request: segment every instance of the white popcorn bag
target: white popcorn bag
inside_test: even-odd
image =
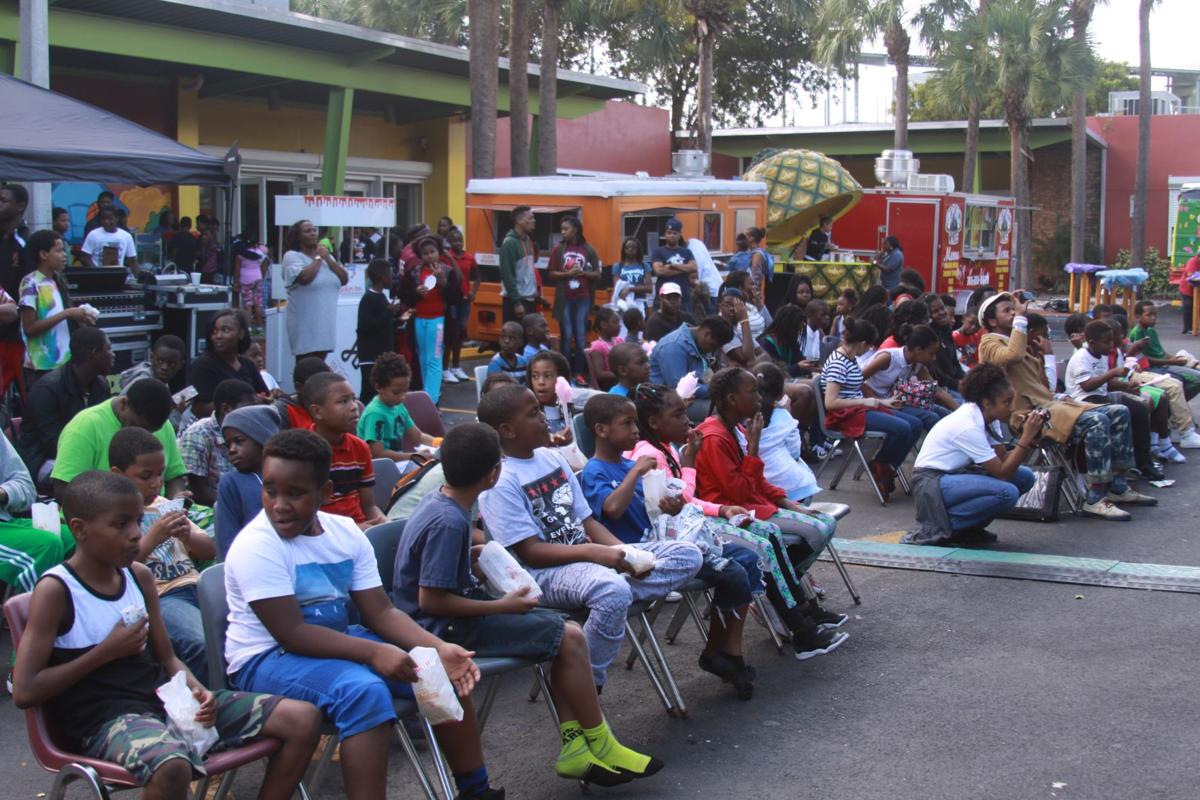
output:
[[[540,588],[533,578],[505,548],[494,541],[490,541],[483,547],[478,559],[478,566],[494,593],[501,596],[524,587],[530,588],[527,597],[532,600],[539,600],[542,595]]]
[[[418,679],[414,687],[414,694],[421,714],[432,725],[462,721],[464,713],[453,686],[435,649],[428,647],[415,647],[408,652],[416,664]]]
[[[185,742],[192,753],[202,758],[218,741],[219,735],[215,727],[205,727],[197,723],[195,717],[201,708],[187,684],[185,671],[179,671],[169,681],[156,689],[156,693],[162,702],[167,713],[170,727]]]
[[[61,534],[61,528],[59,506],[55,501],[33,503],[31,508],[32,518],[32,524],[35,529],[57,534]]]

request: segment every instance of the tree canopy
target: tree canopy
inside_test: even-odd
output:
[[[913,121],[943,121],[964,119],[966,112],[966,107],[951,102],[943,88],[946,78],[944,73],[935,73],[926,80],[915,85],[911,94],[910,116]],[[1128,65],[1118,62],[1100,60],[1097,65],[1095,81],[1088,93],[1087,114],[1094,115],[1108,111],[1108,92],[1113,91],[1136,90],[1138,85],[1137,76],[1130,74]],[[981,105],[981,119],[1004,119],[1003,98],[998,84],[992,84],[985,93]],[[1050,108],[1050,103],[1040,103],[1033,110],[1033,117],[1038,118],[1068,116],[1070,111],[1069,103],[1062,103]]]

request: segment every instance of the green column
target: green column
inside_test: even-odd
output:
[[[16,72],[16,66],[18,62],[17,43],[12,41],[0,41],[0,72],[9,75],[15,76]]]
[[[354,88],[332,88],[329,93],[321,186],[322,195],[337,195],[343,193],[345,180],[353,105]]]

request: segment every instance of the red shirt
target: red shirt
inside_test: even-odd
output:
[[[696,496],[708,502],[723,505],[737,505],[754,511],[758,520],[767,520],[779,510],[778,504],[787,498],[786,491],[766,481],[763,474],[764,464],[759,457],[745,455],[738,442],[717,416],[711,416],[698,426],[703,437],[696,461]]]
[[[441,288],[435,285],[414,306],[414,316],[418,318],[431,319],[445,316],[445,303]],[[433,270],[422,264],[419,269],[417,276],[417,285],[422,286],[428,277],[434,276]]]
[[[978,350],[983,334],[982,327],[970,335],[964,335],[958,330],[954,331],[952,335],[955,346],[962,351],[962,361],[966,367],[972,368],[978,365]]]
[[[463,281],[467,284],[472,283],[475,279],[477,268],[477,263],[473,254],[466,252],[460,254],[456,254],[450,251],[450,255],[461,272]],[[463,290],[464,294],[469,293],[470,289],[469,285],[464,285]]]
[[[589,270],[589,253],[585,246],[578,244],[567,245],[559,244],[552,251],[549,261],[550,272],[563,273],[576,269]],[[573,278],[564,280],[558,280],[557,285],[567,299],[582,299],[590,296],[588,280],[584,278]],[[573,289],[571,283],[575,284]]]
[[[289,400],[285,405],[288,418],[288,424],[290,428],[297,429],[311,429],[313,426],[313,422],[309,413],[300,403],[294,402]]]
[[[358,493],[360,489],[373,487],[375,483],[371,453],[367,443],[353,434],[345,434],[341,442],[333,448],[333,454],[330,477],[333,486],[331,498],[320,508],[325,512],[347,516],[357,522],[362,522],[366,519]]]
[[[1188,281],[1188,277],[1196,273],[1200,272],[1200,254],[1189,259],[1186,263],[1179,280],[1179,289],[1182,295],[1189,298],[1193,296],[1194,286]]]

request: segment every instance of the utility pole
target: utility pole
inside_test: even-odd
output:
[[[48,89],[50,83],[48,46],[48,0],[20,0],[19,14],[20,18],[19,41],[20,58],[19,77],[27,82]],[[51,185],[47,183],[32,183],[27,186],[30,198],[26,214],[26,222],[32,231],[51,227]]]

